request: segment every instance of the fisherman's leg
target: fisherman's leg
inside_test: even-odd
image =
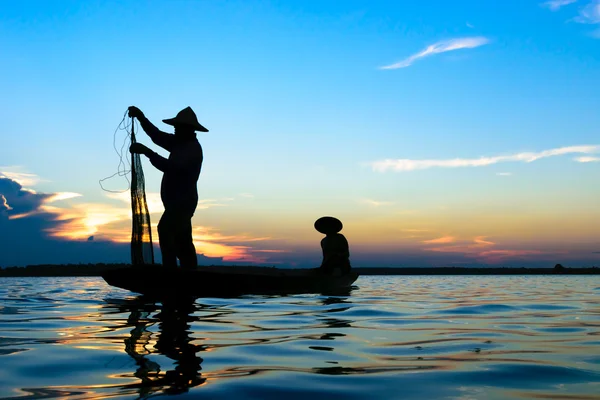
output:
[[[177,265],[175,242],[174,222],[171,214],[169,211],[165,210],[158,224],[157,229],[159,237],[159,241],[162,258],[162,265],[168,267],[176,267]]]
[[[192,235],[192,223],[191,221],[192,215],[181,215],[177,222],[177,255],[180,261],[180,265],[185,268],[193,268],[197,266],[197,257]]]

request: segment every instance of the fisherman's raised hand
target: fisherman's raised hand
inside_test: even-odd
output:
[[[138,154],[143,154],[147,156],[151,154],[151,150],[149,148],[142,144],[136,142],[131,145],[129,149],[131,153]]]
[[[142,117],[144,117],[144,116],[143,112],[137,107],[135,106],[132,106],[128,107],[128,116],[131,118],[137,118],[138,120]]]

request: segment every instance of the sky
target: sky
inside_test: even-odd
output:
[[[119,171],[118,150],[126,140],[125,131],[117,129],[128,106],[136,104],[159,129],[172,132],[162,121],[190,105],[210,132],[197,134],[205,153],[198,187],[200,202],[194,218],[194,240],[201,264],[248,264],[307,267],[320,265],[322,235],[313,229],[315,219],[329,214],[343,221],[354,267],[415,266],[590,266],[600,264],[600,112],[600,0],[502,1],[281,1],[18,1],[4,1],[0,20],[0,266],[57,263],[128,262],[132,226],[127,177],[118,175],[99,184],[99,180]],[[161,174],[144,158],[143,165],[152,224],[156,225],[163,210],[159,195]],[[164,156],[169,155],[140,132],[138,140]]]

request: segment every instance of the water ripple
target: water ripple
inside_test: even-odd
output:
[[[366,399],[437,399],[549,399],[554,398],[593,399],[600,390],[600,340],[600,317],[599,276],[557,276],[413,277],[360,277],[356,289],[346,296],[297,295],[293,296],[248,296],[231,299],[206,298],[186,303],[156,303],[144,297],[110,287],[98,278],[0,278],[0,399],[85,398],[145,398],[155,395],[187,394],[209,398],[262,399]]]

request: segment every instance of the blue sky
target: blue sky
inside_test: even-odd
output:
[[[311,223],[323,214],[340,216],[359,265],[377,265],[379,257],[401,265],[407,253],[415,253],[415,263],[522,263],[561,259],[593,264],[597,257],[600,214],[597,208],[599,157],[600,2],[590,0],[522,1],[491,2],[289,1],[17,1],[4,4],[0,22],[0,85],[4,92],[0,125],[0,173],[39,193],[75,193],[72,198],[52,201],[49,218],[69,213],[86,222],[87,231],[60,240],[79,241],[91,233],[113,242],[116,229],[127,229],[126,201],[107,197],[97,181],[115,172],[119,161],[112,148],[113,133],[128,105],[138,105],[157,126],[189,104],[210,132],[198,136],[206,154],[198,189],[206,207],[199,210],[194,221],[211,245],[197,244],[201,253],[230,260],[246,259],[261,262],[311,264],[319,261],[319,238]],[[160,174],[145,163],[148,193],[159,192]],[[493,255],[505,255],[499,260],[471,246],[484,240]],[[115,178],[106,184],[112,189],[126,189],[127,181]],[[440,239],[445,249],[430,250],[428,241]],[[13,253],[11,263],[27,262],[25,258]],[[90,209],[101,209],[91,222]],[[388,159],[388,169],[375,167]]]

